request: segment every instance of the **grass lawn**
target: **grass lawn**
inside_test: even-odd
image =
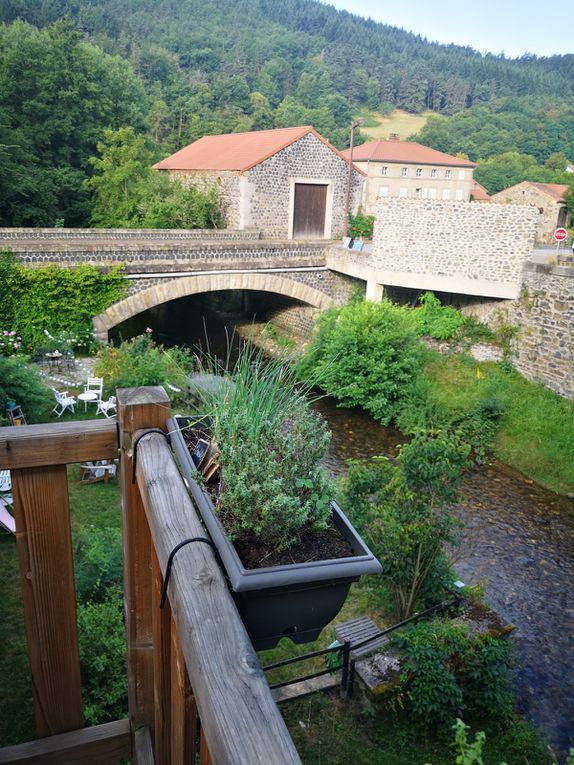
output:
[[[429,116],[435,113],[431,111],[426,111],[420,114],[413,114],[397,109],[389,117],[385,117],[380,114],[374,113],[367,110],[362,110],[358,115],[365,118],[365,125],[360,128],[361,133],[369,140],[379,140],[386,139],[392,133],[397,133],[402,141],[420,131],[424,126]]]
[[[531,383],[514,371],[505,372],[501,365],[490,362],[477,362],[463,355],[455,354],[446,356],[429,350],[426,354],[425,371],[432,383],[432,397],[452,409],[461,411],[471,408],[479,399],[496,398],[501,402],[504,411],[499,432],[494,447],[495,455],[502,461],[550,489],[562,493],[574,493],[574,402],[561,397],[539,384]]]

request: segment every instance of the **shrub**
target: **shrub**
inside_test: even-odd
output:
[[[231,374],[233,385],[212,385],[197,388],[197,395],[203,394],[202,409],[211,416],[213,434],[218,444],[223,488],[216,508],[227,531],[235,538],[255,536],[279,551],[296,543],[305,530],[326,528],[330,513],[331,490],[327,475],[319,465],[326,452],[330,436],[320,415],[312,411],[303,390],[298,390],[295,374],[289,364],[277,359],[263,362],[262,355],[246,343],[242,348]]]
[[[436,726],[447,731],[455,717],[460,717],[463,710],[485,717],[507,718],[512,709],[512,699],[510,693],[509,642],[484,635],[470,636],[466,628],[440,619],[397,632],[392,642],[399,647],[405,665],[396,694],[410,699],[410,714],[417,725],[426,730]]]
[[[352,238],[372,239],[375,216],[373,215],[365,215],[360,209],[356,215],[349,214],[349,231]]]
[[[55,337],[60,333],[69,333],[79,341],[73,347],[81,348],[91,331],[92,317],[126,295],[127,283],[121,268],[115,267],[105,274],[93,266],[79,266],[73,269],[63,269],[53,265],[35,269],[30,269],[19,265],[11,253],[2,253],[0,257],[0,297],[3,302],[0,306],[0,325],[10,328],[22,337],[26,351],[32,351],[46,344],[46,332]]]
[[[419,334],[439,340],[446,340],[455,337],[463,325],[465,320],[460,311],[450,306],[442,306],[439,299],[431,292],[425,292],[419,299],[420,307],[413,311],[414,320]]]
[[[0,330],[0,356],[8,356],[8,357],[16,355],[21,352],[22,344],[22,339],[14,330]]]
[[[397,463],[393,465],[387,458],[375,458],[368,464],[351,463],[345,489],[345,502],[353,521],[382,565],[382,579],[398,620],[409,616],[417,606],[425,606],[438,602],[444,595],[448,580],[452,579],[444,554],[445,545],[457,542],[459,525],[450,512],[449,505],[456,497],[468,455],[468,447],[461,446],[451,437],[441,434],[432,437],[427,434],[418,434],[410,444],[401,447]]]
[[[420,372],[419,342],[408,310],[383,299],[380,303],[368,301],[355,302],[340,309],[330,309],[320,315],[318,332],[299,365],[300,373],[313,381],[339,401],[341,406],[351,407],[360,405],[382,423],[387,425],[398,412],[401,401],[407,394]]]
[[[109,593],[101,603],[79,604],[77,616],[85,720],[89,725],[93,725],[119,719],[126,715],[127,707],[127,673],[124,623],[123,619],[122,598],[115,593]]]
[[[81,530],[75,538],[75,573],[76,595],[80,603],[97,602],[103,602],[111,591],[119,593],[122,588],[122,551],[121,532],[119,528],[99,528],[91,526]]]
[[[95,374],[105,378],[106,395],[115,394],[116,388],[126,388],[142,386],[161,385],[167,388],[167,393],[174,399],[174,392],[168,384],[185,392],[193,366],[191,353],[187,349],[175,348],[167,349],[153,341],[151,328],[146,333],[123,342],[117,347],[110,345],[105,346],[99,350],[94,370]]]
[[[7,401],[11,399],[21,407],[28,421],[32,422],[40,420],[50,401],[50,392],[43,382],[39,372],[22,357],[0,357],[0,411],[5,413]]]

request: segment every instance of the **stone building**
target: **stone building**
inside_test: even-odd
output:
[[[355,167],[350,168],[343,156],[310,126],[306,126],[203,137],[156,164],[153,168],[180,178],[187,183],[216,183],[223,193],[227,228],[240,230],[255,229],[262,232],[265,237],[297,239],[330,239],[343,237],[346,227],[346,204],[348,185],[351,210],[357,208],[361,197],[363,173]]]
[[[491,196],[490,200],[498,203],[532,205],[538,209],[539,215],[537,219],[536,242],[550,244],[554,242],[553,233],[556,228],[570,226],[571,222],[564,199],[564,195],[568,188],[566,184],[549,184],[524,181],[513,186],[503,190]]]
[[[473,173],[476,163],[440,152],[417,143],[400,141],[397,134],[392,134],[388,139],[366,143],[353,149],[352,162],[367,175],[362,202],[363,211],[374,215],[378,199],[388,197],[433,199],[459,201],[468,201],[473,191]],[[350,149],[342,153],[347,160],[350,155]]]

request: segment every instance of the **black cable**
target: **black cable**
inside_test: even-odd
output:
[[[137,453],[139,443],[142,438],[150,433],[157,433],[162,435],[168,442],[171,447],[171,442],[169,434],[159,428],[151,428],[139,434],[137,438],[133,441],[132,448],[133,446],[132,463],[132,484],[134,484],[136,479]]]
[[[215,546],[211,540],[205,537],[192,537],[184,540],[174,547],[169,555],[160,600],[160,609],[163,609],[165,602],[173,561],[175,554],[184,546],[190,543],[197,542],[205,543],[211,546],[213,550],[217,553]]]

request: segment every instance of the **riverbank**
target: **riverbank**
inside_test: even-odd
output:
[[[438,405],[456,414],[467,412],[481,401],[497,401],[502,412],[492,447],[493,456],[543,487],[566,496],[574,496],[574,402],[563,398],[542,385],[530,382],[505,364],[492,361],[478,361],[466,354],[454,352],[445,353],[425,347],[423,369],[429,384],[429,406]],[[248,337],[268,353],[298,356],[304,346],[300,338],[286,336],[285,332],[261,323],[248,323],[235,326],[241,337]]]

